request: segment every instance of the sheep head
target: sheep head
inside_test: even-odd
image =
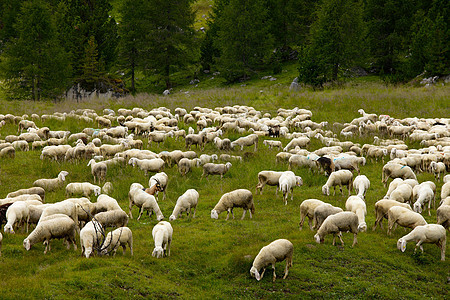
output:
[[[326,185],[322,186],[322,192],[323,194],[328,196],[330,195],[329,191],[329,187],[325,184]]]
[[[169,218],[169,222],[170,221],[176,220],[176,216],[172,214]]]
[[[416,212],[420,214],[422,213],[422,208],[420,203],[416,202],[415,202],[413,206],[414,213],[415,212]]]
[[[298,186],[302,186],[303,185],[303,181],[301,177],[300,176],[296,176],[296,185]]]
[[[101,188],[97,186],[95,187],[94,188],[94,194],[95,196],[99,196],[101,193]]]
[[[31,246],[31,244],[28,238],[26,238],[25,240],[24,238],[23,244],[24,248],[28,251],[30,250]]]
[[[214,209],[212,210],[211,211],[211,218],[214,219],[218,219],[218,212]]]
[[[164,219],[164,217],[162,214],[158,216],[157,219],[159,221],[160,221]]]
[[[398,250],[403,251],[401,252],[405,252],[406,248],[406,244],[407,244],[405,240],[402,238],[400,238],[397,242],[397,246]]]
[[[164,255],[164,251],[162,247],[160,246],[156,246],[158,247],[155,247],[152,253],[152,256],[158,258],[162,258]]]
[[[12,226],[10,224],[6,224],[4,228],[4,232],[7,233],[15,234],[15,233]]]
[[[359,224],[358,227],[358,231],[363,232],[365,232],[367,230],[367,226],[366,222],[363,222]]]
[[[257,269],[253,266],[252,266],[250,270],[250,274],[251,276],[256,278],[258,282],[259,281],[261,280],[261,276]]]
[[[314,236],[314,238],[317,244],[318,242],[319,244],[324,242],[324,239],[320,237],[320,236],[317,232]]]

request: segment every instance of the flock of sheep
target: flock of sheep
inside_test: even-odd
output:
[[[158,204],[158,193],[162,193],[164,202],[169,178],[163,169],[176,166],[181,175],[185,176],[194,168],[203,168],[202,178],[212,175],[225,175],[235,163],[245,161],[244,157],[230,154],[239,151],[257,151],[261,139],[263,147],[280,149],[274,160],[289,167],[286,171],[262,170],[258,174],[256,192],[261,194],[265,185],[276,186],[276,193],[280,190],[286,206],[290,193],[293,201],[293,189],[303,185],[303,179],[292,172],[301,168],[326,175],[328,179],[321,191],[327,196],[338,187],[343,196],[343,186],[347,187],[349,196],[345,203],[345,210],[317,199],[305,199],[300,206],[300,230],[307,216],[310,230],[317,230],[313,240],[322,244],[326,235],[333,234],[333,246],[337,235],[343,245],[342,233],[349,232],[354,234],[353,247],[357,242],[357,233],[367,231],[365,219],[367,212],[365,197],[370,185],[369,179],[360,173],[360,168],[368,161],[389,160],[381,170],[381,179],[386,188],[389,179],[393,178],[383,199],[375,203],[376,220],[373,230],[387,218],[389,235],[396,226],[409,227],[412,231],[398,240],[398,250],[405,251],[407,242],[412,241],[423,251],[421,243],[436,243],[441,250],[441,259],[445,260],[446,230],[450,225],[450,175],[444,175],[450,167],[450,119],[395,119],[385,115],[368,114],[360,110],[361,116],[344,125],[311,122],[312,112],[304,109],[278,109],[276,117],[247,106],[226,106],[213,109],[197,107],[189,112],[181,108],[172,111],[163,107],[147,111],[141,108],[112,110],[106,108],[101,116],[91,109],[81,109],[67,113],[28,116],[0,115],[0,130],[7,123],[19,125],[17,135],[9,135],[0,140],[0,159],[14,158],[17,151],[41,150],[40,159],[54,161],[85,161],[90,168],[93,182],[72,182],[66,185],[67,171],[61,171],[56,178],[35,180],[32,187],[10,192],[5,199],[0,199],[0,220],[6,234],[14,234],[18,227],[36,226],[22,242],[27,251],[36,243],[44,242],[46,254],[50,249],[50,239],[63,239],[67,246],[77,248],[76,236],[79,236],[82,253],[88,258],[93,254],[115,254],[119,246],[125,251],[127,244],[133,256],[133,239],[131,229],[127,227],[134,205],[139,208],[138,221],[144,212],[151,216],[154,212],[158,221],[152,231],[155,246],[152,255],[158,258],[169,256],[173,232],[172,224],[183,212],[194,217],[200,196],[196,189],[189,189],[179,197],[167,223]],[[146,188],[140,183],[131,184],[128,195],[129,205],[127,214],[110,195],[114,185],[106,181],[110,166],[121,164],[139,168],[146,175],[152,173]],[[260,281],[267,266],[272,265],[275,280],[275,263],[286,259],[285,279],[292,264],[293,244],[285,239],[279,239],[262,248],[253,263],[249,273]],[[248,210],[250,219],[255,212],[253,193],[247,189],[239,188],[224,194],[211,211],[211,218],[218,219],[220,213],[227,211],[227,220],[235,207],[243,208],[242,220]],[[70,118],[91,122],[97,128],[85,128],[80,132],[54,131],[47,127],[37,128],[35,121],[45,122],[50,119],[64,121]],[[168,139],[185,139],[185,149],[155,152],[143,148],[145,138],[149,145],[163,143]],[[437,186],[443,176],[436,224],[427,224],[422,215],[428,205],[428,215],[436,200]],[[66,199],[56,203],[45,203],[45,194],[65,187]],[[356,144],[347,139],[356,136],[374,136],[373,144]],[[418,183],[416,174],[420,172],[432,172],[436,180]],[[207,143],[212,143],[220,154],[201,153]],[[312,139],[316,139],[324,146],[314,151],[307,151]],[[404,140],[420,141],[421,149],[410,149]],[[242,136],[233,141],[225,137],[230,132],[238,132]],[[280,137],[289,140],[284,148]],[[182,124],[189,128],[180,130]],[[106,232],[111,226],[116,229]],[[191,149],[196,146],[198,153]],[[0,233],[0,252],[2,238]]]

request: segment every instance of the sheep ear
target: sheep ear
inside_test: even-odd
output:
[[[259,270],[255,270],[255,277],[257,280],[258,281],[262,280],[261,279],[261,277],[258,271]]]

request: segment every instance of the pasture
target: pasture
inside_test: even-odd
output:
[[[305,224],[302,231],[298,229],[300,203],[305,199],[316,198],[344,209],[347,193],[328,196],[322,195],[321,188],[328,177],[305,169],[293,169],[303,180],[303,186],[294,188],[294,199],[284,206],[281,194],[275,195],[275,187],[266,186],[261,195],[255,193],[258,172],[262,170],[287,170],[287,163],[276,163],[275,157],[278,151],[262,145],[265,138],[260,138],[257,153],[250,147],[229,152],[244,157],[243,162],[235,162],[223,179],[215,175],[201,180],[202,168],[195,168],[183,178],[175,167],[168,167],[164,170],[169,176],[167,199],[158,203],[167,221],[178,197],[188,189],[195,188],[200,195],[195,219],[184,215],[171,223],[174,230],[170,257],[157,259],[151,255],[154,245],[151,232],[157,222],[154,215],[136,220],[137,208],[133,208],[134,219],[130,219],[128,226],[133,231],[134,245],[134,256],[127,250],[124,256],[120,249],[115,257],[107,256],[82,257],[79,243],[77,251],[66,249],[61,240],[52,240],[52,250],[44,256],[44,246],[39,243],[26,252],[22,243],[27,234],[19,229],[14,235],[3,232],[3,246],[0,261],[0,290],[2,299],[33,298],[65,299],[70,298],[159,298],[203,299],[220,298],[337,298],[341,299],[370,298],[394,299],[429,298],[448,299],[450,276],[449,244],[447,241],[447,261],[440,261],[440,251],[435,245],[424,244],[424,253],[413,253],[414,243],[409,243],[404,254],[396,248],[396,241],[410,230],[398,227],[390,237],[386,233],[386,219],[383,230],[372,231],[374,220],[374,203],[383,198],[387,190],[381,183],[382,162],[367,161],[360,171],[372,181],[366,196],[368,230],[358,234],[358,244],[352,248],[353,234],[343,232],[344,246],[331,246],[332,236],[326,236],[324,244],[317,244],[313,237],[315,233]],[[304,108],[312,111],[312,120],[316,122],[327,121],[331,125],[325,129],[333,130],[332,122],[348,122],[359,116],[357,110],[362,107],[367,113],[388,114],[395,118],[416,117],[450,117],[449,87],[424,88],[367,86],[363,84],[332,91],[287,93],[286,86],[254,86],[179,92],[169,96],[140,95],[117,100],[93,100],[89,102],[71,102],[49,103],[0,101],[0,114],[10,113],[17,115],[36,113],[68,112],[78,108],[93,108],[100,116],[104,108],[114,109],[140,107],[148,111],[161,105],[169,108],[184,107],[189,111],[196,106],[211,108],[235,104],[252,106],[257,110],[275,117],[278,108]],[[0,158],[0,199],[15,190],[31,187],[35,180],[41,178],[54,178],[62,169],[69,172],[66,182],[94,181],[86,160],[75,162],[57,162],[39,159],[40,149],[27,152],[16,151],[15,159]],[[254,258],[262,247],[279,238],[289,239],[294,245],[293,264],[286,279],[282,279],[285,262],[276,264],[277,279],[273,284],[271,266],[267,269],[264,278],[258,282],[248,274]],[[225,221],[226,213],[222,213],[217,221],[210,218],[210,212],[223,193],[242,187],[253,192],[256,211],[252,219],[248,215],[241,221],[242,209],[234,209],[235,218]],[[110,167],[105,178],[114,185],[112,195],[127,213],[129,186],[136,181],[147,187],[149,176],[144,176],[144,172],[127,164]],[[94,123],[66,117],[65,121],[35,121],[38,127],[46,126],[53,130],[68,130],[78,132],[87,127],[97,127]],[[144,137],[144,148],[158,153],[164,150],[185,149],[184,139],[175,140],[170,138],[159,146],[154,142],[149,149]],[[64,188],[46,194],[46,202],[56,202],[65,199]],[[0,140],[11,134],[17,134],[17,125],[8,123],[0,129]],[[194,147],[197,154],[223,153],[208,142],[203,152]],[[355,143],[373,143],[373,136],[348,138]],[[312,138],[307,150],[312,151],[324,146],[316,138]],[[419,173],[418,182],[435,179],[430,173]],[[428,223],[436,223],[436,210],[432,209],[431,217],[423,213]],[[232,133],[222,135],[233,140],[248,133]],[[179,122],[179,127],[185,129],[195,125]],[[420,148],[419,144],[405,141],[412,148]],[[284,147],[290,141],[280,137]],[[439,196],[442,182],[436,182]]]

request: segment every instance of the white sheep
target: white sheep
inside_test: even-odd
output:
[[[102,188],[102,192],[105,194],[109,195],[111,194],[113,190],[113,186],[111,182],[105,182]]]
[[[397,248],[403,252],[405,252],[407,242],[413,241],[417,243],[414,250],[415,253],[419,246],[423,254],[423,243],[429,243],[436,244],[440,248],[441,252],[441,261],[445,261],[446,237],[446,231],[444,227],[438,224],[428,224],[415,227],[410,233],[400,238],[397,242]]]
[[[386,188],[386,185],[389,178],[401,178],[405,180],[406,179],[413,179],[417,180],[416,176],[413,171],[409,166],[405,166],[397,163],[388,163],[383,166],[382,173],[382,182]]]
[[[389,199],[390,195],[396,188],[399,184],[403,183],[403,179],[399,178],[396,178],[392,180],[389,185],[388,190],[385,196],[384,195],[384,199]]]
[[[75,223],[77,229],[77,231],[79,227],[78,224],[78,212],[80,208],[80,206],[76,203],[75,203],[70,200],[64,200],[59,202],[55,203],[50,206],[46,207],[42,212],[40,220],[41,220],[49,216],[57,214],[62,214],[66,215],[72,219]]]
[[[24,202],[26,201],[17,201],[10,205],[6,211],[6,216],[7,222],[5,226],[4,227],[4,232],[14,234],[14,225],[18,224],[19,227],[26,222],[29,212],[28,205]]]
[[[353,175],[351,171],[347,170],[340,170],[331,173],[325,185],[322,186],[322,193],[325,195],[329,196],[330,194],[330,188],[334,186],[334,191],[333,196],[335,195],[336,187],[337,186],[339,185],[342,196],[343,194],[342,186],[345,185],[347,186],[349,192],[349,196],[351,195],[352,185]]]
[[[143,186],[137,183],[133,183],[130,187],[129,194],[128,193],[129,201],[129,215],[132,220],[131,208],[135,205],[141,210],[137,219],[139,220],[145,209],[147,211],[150,217],[152,212],[155,212],[158,221],[161,221],[164,217],[162,213],[154,196],[149,194],[145,192]]]
[[[359,175],[354,179],[353,183],[353,187],[358,196],[362,199],[365,199],[365,195],[367,191],[370,187],[370,180],[364,175]]]
[[[198,133],[200,134],[190,134],[186,135],[185,140],[185,145],[186,149],[191,149],[191,145],[197,145],[202,151],[207,140],[206,135],[206,133],[202,132]]]
[[[39,195],[42,200],[42,202],[45,202],[45,191],[43,188],[39,187],[34,187],[26,189],[21,189],[14,192],[11,192],[7,194],[6,198],[13,198],[22,195],[26,195],[35,194]]]
[[[297,137],[299,138],[294,138],[287,144],[283,150],[284,152],[288,152],[290,148],[291,149],[294,148],[297,146],[298,146],[301,148],[305,148],[309,145],[310,141],[311,140],[307,137]]]
[[[272,242],[266,246],[262,247],[258,254],[255,258],[253,262],[252,266],[250,270],[250,275],[255,278],[259,281],[262,279],[267,266],[272,265],[273,273],[273,283],[276,278],[275,267],[275,263],[282,261],[286,259],[286,265],[284,274],[283,279],[287,277],[289,269],[292,265],[293,253],[293,244],[289,240],[285,239],[279,239]],[[262,274],[260,272],[262,268]]]
[[[161,221],[153,227],[152,231],[152,235],[154,240],[155,247],[152,253],[152,257],[161,258],[165,256],[170,256],[170,247],[173,233],[173,229],[170,223],[166,221]]]
[[[77,195],[82,195],[88,198],[93,194],[95,195],[93,196],[97,196],[101,194],[101,189],[99,186],[92,184],[88,182],[77,182],[73,183],[69,183],[66,187],[66,196]]]
[[[103,180],[105,180],[106,175],[107,171],[107,165],[103,162],[97,162],[93,159],[91,159],[88,163],[87,167],[88,166],[91,166],[91,172],[94,178],[94,184],[96,181],[97,178],[99,183]]]
[[[344,211],[340,208],[334,206],[328,203],[324,203],[319,205],[314,209],[313,217],[314,225],[312,229],[318,229],[322,225],[324,220],[329,216]]]
[[[446,167],[444,163],[442,162],[438,162],[432,161],[429,166],[430,172],[434,174],[435,180],[438,179],[436,180],[440,181],[440,176],[444,174],[446,170]]]
[[[223,177],[223,175],[228,172],[232,165],[230,162],[225,163],[227,164],[221,164],[207,163],[204,165],[203,166],[203,172],[201,178],[206,177],[209,175],[220,175],[222,179]]]
[[[128,164],[135,166],[137,166],[142,170],[143,170],[146,176],[148,172],[160,172],[164,167],[164,160],[160,158],[148,159],[140,159],[133,157],[129,160]]]
[[[97,213],[105,211],[114,210],[120,210],[121,208],[118,203],[117,200],[105,194],[98,195],[97,202],[94,203],[95,207],[95,210]]]
[[[432,189],[428,186],[422,186],[418,192],[418,197],[417,201],[413,204],[413,208],[415,212],[422,213],[422,206],[426,203],[428,202],[428,206],[429,216],[431,216],[431,204],[433,201],[434,197],[434,193]]]
[[[123,249],[123,254],[124,256],[127,244],[130,248],[131,256],[133,256],[133,238],[131,229],[127,227],[120,227],[111,232],[108,233],[101,247],[102,251],[101,252],[102,255],[108,254],[112,252],[115,257],[117,250],[120,245]]]
[[[262,194],[262,190],[263,188],[266,184],[270,186],[277,186],[276,190],[276,194],[277,194],[280,176],[283,174],[283,171],[260,171],[258,174],[258,183],[256,186],[256,192],[260,191],[260,194]]]
[[[57,214],[43,219],[41,219],[34,230],[24,239],[23,244],[24,247],[28,252],[32,246],[37,243],[43,242],[45,246],[44,255],[50,250],[50,240],[54,238],[58,238],[59,239],[64,238],[68,243],[68,250],[70,246],[70,241],[73,245],[75,251],[77,249],[75,237],[76,231],[76,225],[75,221],[66,215],[62,214]]]
[[[216,147],[220,150],[229,151],[232,149],[231,144],[231,140],[227,138],[222,139],[219,137],[215,137],[213,141]]]
[[[63,184],[65,180],[65,178],[69,173],[66,171],[62,171],[58,174],[58,178],[48,179],[39,179],[33,182],[33,186],[42,188],[46,191],[52,191],[57,189],[58,188],[62,187]]]
[[[291,194],[291,200],[293,200],[293,190],[295,186],[299,186],[303,185],[303,181],[301,177],[300,176],[296,176],[292,171],[287,171],[283,172],[279,179],[279,188],[280,190],[283,194],[283,198],[286,206],[287,204],[287,199],[290,192]]]
[[[324,221],[314,236],[316,243],[323,243],[324,239],[327,234],[333,234],[333,245],[335,245],[336,234],[337,234],[343,246],[344,244],[341,232],[346,232],[348,231],[354,234],[354,237],[352,247],[357,243],[358,225],[358,218],[356,214],[348,211],[345,211],[328,216]]]
[[[346,210],[349,211],[353,212],[357,215],[358,219],[358,231],[362,231],[363,232],[367,230],[367,225],[365,221],[365,217],[367,213],[366,206],[366,205],[363,199],[358,196],[350,196],[347,200],[345,206]]]
[[[232,142],[231,143],[231,148],[233,149],[236,147],[240,147],[241,151],[243,150],[244,146],[250,146],[254,145],[254,152],[258,151],[257,150],[258,142],[258,135],[256,134],[250,134],[250,135],[238,138],[238,139]]]
[[[208,155],[206,154],[201,154],[199,158],[200,160],[201,165],[203,165],[207,163],[210,163],[215,161],[219,159],[218,158],[217,154]]]
[[[117,227],[122,227],[127,226],[128,222],[128,215],[121,209],[119,210],[110,210],[103,212],[98,213],[94,215],[94,220],[95,220],[101,224],[103,228],[104,228],[112,226],[119,228]]]
[[[450,181],[445,183],[444,183],[441,189],[441,201],[449,196],[450,196]]]
[[[228,220],[230,212],[234,220],[233,207],[242,207],[244,210],[242,215],[241,220],[244,219],[247,210],[248,210],[251,218],[255,212],[255,208],[253,200],[253,195],[249,190],[243,189],[239,189],[223,194],[219,201],[211,211],[211,218],[218,219],[219,214],[222,212],[227,211],[227,215],[226,220]]]
[[[194,219],[195,217],[196,209],[198,201],[199,195],[199,193],[194,189],[188,189],[185,193],[178,198],[175,206],[171,216],[169,218],[170,221],[172,221],[179,217],[182,213],[186,211],[187,215],[189,216],[192,209],[194,209],[193,216]]]
[[[436,210],[437,224],[443,225],[442,226],[445,228],[450,228],[450,205],[442,205]]]
[[[88,259],[95,249],[99,249],[102,242],[102,237],[104,233],[104,230],[100,223],[94,220],[89,222],[81,229],[80,234],[81,254],[86,256]]]
[[[162,190],[163,194],[163,199],[161,200],[165,200],[166,198],[166,191],[168,184],[168,179],[169,181],[168,175],[164,172],[160,172],[150,177],[149,182],[149,186],[150,188],[154,186],[154,185],[158,183],[160,186]],[[158,195],[158,189],[155,196],[157,199]]]
[[[396,206],[401,206],[408,209],[412,211],[412,209],[410,205],[406,203],[402,203],[395,200],[387,199],[381,199],[375,203],[375,214],[376,218],[373,229],[374,232],[378,225],[383,229],[383,223],[382,225],[383,218],[387,219],[388,217],[388,212],[391,207]]]
[[[195,167],[199,167],[201,164],[201,160],[198,158],[190,159],[186,158],[182,158],[178,163],[178,169],[181,175],[183,176],[187,174],[191,169]]]
[[[420,225],[426,225],[427,223],[421,214],[410,210],[407,208],[399,206],[392,206],[388,211],[388,229],[387,234],[390,235],[394,225],[399,225],[403,227],[414,228]]]
[[[444,176],[443,180],[444,184],[448,182],[450,182],[450,174],[448,174]]]
[[[323,201],[315,199],[308,199],[303,201],[300,205],[300,216],[299,229],[302,230],[303,224],[306,217],[308,217],[308,221],[309,227],[312,231],[312,221],[314,217],[314,212],[315,208],[324,203]]]
[[[390,195],[389,199],[397,201],[403,203],[412,203],[413,195],[413,190],[410,185],[405,183],[400,183],[396,188]]]
[[[273,140],[264,140],[263,143],[264,145],[268,146],[269,150],[270,149],[274,147],[276,147],[280,149],[281,151],[282,147],[282,143],[281,141]]]

